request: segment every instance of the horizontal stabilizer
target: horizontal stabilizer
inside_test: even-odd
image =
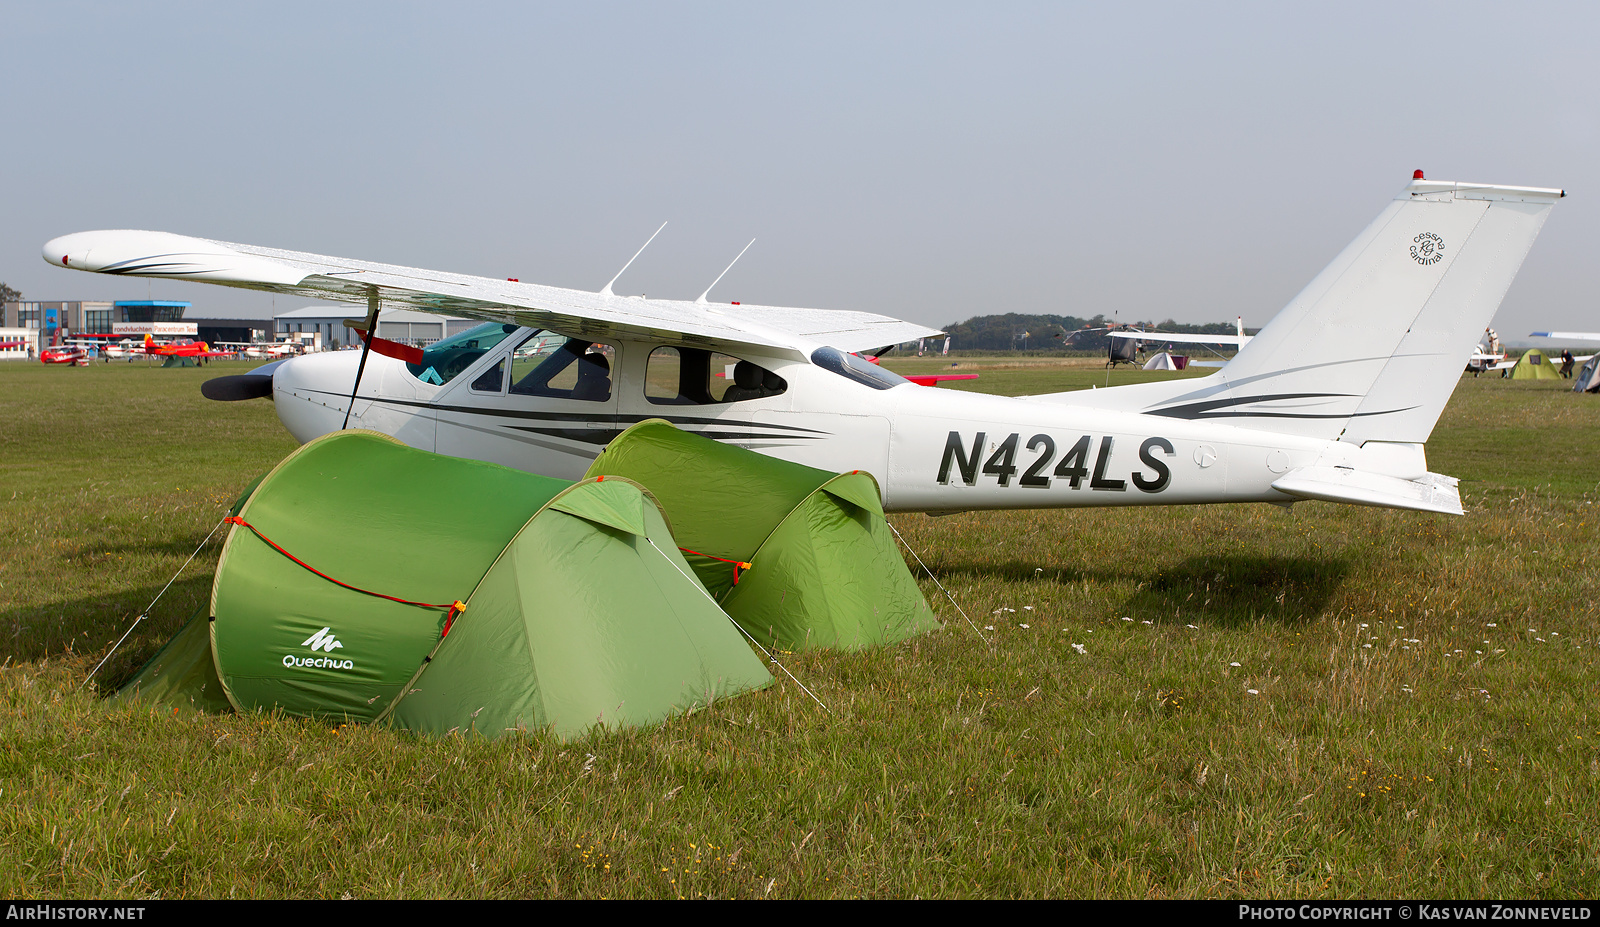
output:
[[[1411,480],[1359,471],[1344,467],[1305,467],[1290,471],[1271,485],[1273,489],[1300,498],[1459,515],[1463,514],[1457,479],[1433,473]]]

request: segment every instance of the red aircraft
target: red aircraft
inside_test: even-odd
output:
[[[144,352],[151,355],[201,358],[222,357],[232,357],[234,352],[220,351],[212,351],[206,342],[194,341],[175,344],[158,344],[148,332],[144,337]]]
[[[74,364],[87,362],[87,350],[79,345],[65,345],[45,348],[40,354],[40,361],[45,364]]]
[[[943,381],[969,380],[979,378],[979,374],[902,374],[903,378],[920,386],[932,387]],[[863,357],[871,363],[881,365],[881,356],[857,355]]]

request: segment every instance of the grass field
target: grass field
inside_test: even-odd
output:
[[[895,516],[896,525],[983,633],[968,626],[926,575],[919,578],[946,628],[909,643],[864,654],[792,654],[785,664],[828,705],[826,712],[787,683],[648,728],[561,743],[541,737],[433,739],[266,714],[218,715],[105,702],[84,677],[203,540],[241,488],[294,447],[265,402],[208,403],[198,382],[248,365],[169,370],[122,364],[76,369],[0,364],[0,894],[9,897],[977,897],[1270,898],[1442,897],[1594,898],[1600,891],[1600,678],[1596,674],[1600,398],[1570,395],[1561,383],[1463,379],[1428,448],[1431,469],[1464,478],[1462,519],[1322,504]],[[96,679],[108,687],[133,672],[206,597],[216,543],[204,548]],[[956,385],[1014,395],[1105,384],[1106,372],[1091,362],[953,358],[982,379]],[[952,359],[906,359],[902,372],[946,369]],[[1117,370],[1112,385],[1151,375]]]

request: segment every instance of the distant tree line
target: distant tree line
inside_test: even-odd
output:
[[[953,347],[958,350],[1077,352],[1106,352],[1110,340],[1104,331],[1115,322],[1101,314],[1086,318],[1065,315],[1008,313],[999,315],[976,316],[965,321],[943,326],[953,339]],[[1158,323],[1146,321],[1126,323],[1138,328],[1177,333],[1213,334],[1235,334],[1234,322],[1182,323],[1169,319]]]
[[[9,286],[3,282],[0,282],[0,303],[19,301],[22,299],[22,294],[17,290]]]

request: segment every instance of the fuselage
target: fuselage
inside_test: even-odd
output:
[[[1329,441],[1198,421],[918,386],[887,373],[877,383],[793,358],[750,356],[740,358],[782,379],[779,394],[697,403],[662,388],[652,359],[677,348],[647,341],[619,340],[608,344],[609,389],[603,398],[518,394],[509,372],[526,349],[513,346],[531,330],[522,329],[436,383],[434,373],[376,354],[370,355],[347,427],[376,429],[421,449],[498,463],[555,477],[578,479],[610,439],[636,422],[655,417],[715,439],[828,471],[866,470],[879,479],[887,510],[923,511],[1236,502],[1291,502],[1293,498],[1272,488],[1273,481],[1299,466],[1334,465],[1360,450]],[[360,356],[356,351],[290,358],[274,370],[274,399],[283,424],[302,442],[345,426],[345,412]]]

